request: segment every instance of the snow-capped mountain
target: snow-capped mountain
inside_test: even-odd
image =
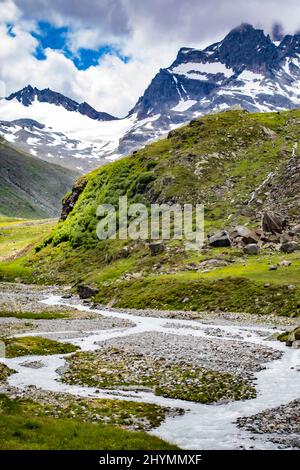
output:
[[[106,113],[96,111],[86,103],[81,104],[49,89],[39,90],[29,85],[20,91],[0,100],[0,134],[7,140],[23,150],[47,161],[80,171],[84,173],[107,162],[106,158],[114,158],[121,138],[133,125],[132,118],[120,120]]]
[[[57,106],[61,106],[68,111],[77,112],[92,119],[100,121],[109,121],[117,119],[116,117],[104,112],[98,112],[87,103],[85,102],[79,103],[59,93],[55,92],[48,88],[49,89],[40,90],[29,85],[23,89],[15,93],[13,93],[5,99],[8,101],[16,100],[27,108],[36,101],[42,103],[53,104]]]
[[[234,29],[220,42],[213,44],[202,50],[187,48],[180,49],[176,59],[169,68],[161,69],[132,110],[128,115],[136,115],[139,121],[156,116],[152,123],[152,133],[146,137],[155,138],[156,134],[168,130],[200,115],[223,110],[233,106],[239,106],[251,112],[260,112],[277,111],[294,108],[300,106],[300,34],[293,36],[285,36],[280,43],[275,43],[261,30],[256,29],[247,24],[243,24],[239,27]],[[130,148],[133,142],[140,143],[141,135],[132,129],[122,140],[122,149]]]
[[[5,135],[7,139],[45,159],[56,159],[60,164],[85,171],[106,161],[128,153],[150,141],[160,137],[170,130],[200,115],[224,110],[233,106],[239,106],[251,112],[279,111],[300,106],[300,34],[285,36],[281,42],[274,42],[262,31],[244,23],[233,30],[221,41],[211,45],[203,50],[188,48],[180,49],[176,59],[168,68],[160,70],[134,107],[124,119],[117,119],[105,113],[96,111],[86,103],[81,104],[48,89],[40,91],[30,86],[0,101],[0,119],[6,122],[0,124],[0,134]],[[38,122],[33,124],[28,119]]]

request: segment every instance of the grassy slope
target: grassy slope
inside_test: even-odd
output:
[[[231,228],[238,224],[259,225],[261,209],[268,200],[267,187],[256,195],[261,202],[248,209],[246,205],[252,191],[259,187],[271,171],[277,172],[272,185],[280,184],[285,169],[290,159],[292,144],[300,138],[299,118],[300,111],[263,114],[250,114],[238,111],[231,111],[217,115],[207,116],[175,131],[168,138],[152,144],[130,156],[94,171],[86,177],[88,182],[77,203],[65,222],[60,223],[36,254],[18,262],[20,269],[34,269],[40,282],[88,282],[101,288],[97,299],[104,303],[114,300],[115,305],[137,307],[181,308],[198,310],[219,308],[225,310],[273,313],[288,315],[298,315],[300,302],[299,271],[300,262],[299,255],[280,255],[265,251],[256,258],[247,257],[239,250],[218,249],[199,252],[186,251],[180,242],[171,241],[165,253],[152,257],[145,242],[111,240],[107,242],[99,241],[96,236],[96,206],[102,203],[117,204],[119,195],[127,194],[129,202],[154,202],[204,203],[206,228],[207,233],[219,228]],[[192,263],[198,265],[205,260],[215,258],[228,264],[208,272],[190,272],[187,267]],[[281,201],[283,209],[290,218],[297,220],[297,202],[293,193]],[[269,272],[269,264],[275,264],[285,258],[292,259],[292,266]],[[125,280],[123,275],[137,272],[142,274],[142,279]],[[295,284],[295,290],[288,289],[287,284]],[[276,133],[276,138],[268,134],[268,129]],[[271,288],[263,287],[266,282],[271,284]],[[7,265],[3,274],[6,279]]]
[[[86,423],[73,419],[60,419],[42,416],[40,417],[32,417],[32,410],[21,404],[11,400],[0,394],[0,450],[7,450],[82,450],[155,450],[176,449],[177,447],[144,432],[134,432],[125,430],[111,425]]]
[[[68,170],[57,165],[50,164],[16,149],[10,144],[0,138],[0,214],[11,216],[33,218],[53,217],[58,216],[61,208],[61,201],[62,197],[72,184],[73,180],[79,175],[74,171]]]
[[[41,242],[44,238],[48,236],[56,223],[55,220],[48,219],[44,221],[38,220],[29,221],[29,220],[9,218],[0,216],[0,280],[4,274],[6,280],[12,280],[26,278],[27,282],[31,282],[33,279],[33,275],[32,270],[22,265],[22,257],[36,245]]]

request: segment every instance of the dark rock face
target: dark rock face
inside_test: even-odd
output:
[[[298,33],[293,36],[291,35],[286,35],[282,40],[278,48],[279,54],[282,57],[288,56],[293,57],[297,57],[297,54],[300,53],[300,34]]]
[[[276,46],[271,40],[269,36],[264,34],[263,30],[259,30],[248,24],[242,24],[242,25],[232,30],[220,44],[218,51],[214,56],[227,65],[226,66],[239,69],[246,65],[249,70],[259,71],[259,69],[265,71],[269,68],[275,65],[279,55]]]
[[[80,195],[83,191],[87,183],[87,179],[81,178],[77,180],[75,184],[72,188],[71,192],[66,195],[63,200],[62,203],[63,206],[62,209],[60,220],[65,220],[71,211],[73,210],[74,206],[78,199]]]
[[[116,120],[118,119],[104,112],[99,112],[97,111],[87,103],[85,102],[84,102],[80,104],[79,105],[77,109],[83,115],[85,115],[94,120],[105,121]]]
[[[15,99],[16,99],[26,107],[30,106],[35,100],[46,103],[53,104],[59,106],[63,106],[66,110],[75,112],[77,111],[84,115],[88,116],[90,118],[95,120],[104,121],[114,120],[118,119],[106,113],[100,112],[97,111],[85,102],[80,104],[73,100],[57,92],[55,92],[48,88],[43,90],[41,90],[34,88],[30,85],[21,90],[15,93],[12,93],[9,97],[5,98],[9,101]]]
[[[18,119],[10,122],[13,124],[20,126],[24,128],[28,128],[33,129],[31,128],[44,129],[45,127],[46,126],[42,124],[35,120],[31,119]]]
[[[213,247],[230,247],[231,245],[231,241],[227,232],[225,231],[221,231],[209,237],[209,245]]]
[[[88,299],[98,294],[99,290],[86,285],[79,285],[77,288],[77,290],[78,294],[81,299]]]

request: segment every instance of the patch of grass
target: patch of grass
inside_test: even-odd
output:
[[[21,404],[8,398],[0,394],[0,449],[3,450],[160,450],[177,449],[177,446],[168,443],[160,439],[143,432],[134,432],[119,428],[115,426],[98,423],[92,424],[73,419],[59,419],[56,417],[33,417],[31,413],[35,405]]]
[[[242,277],[254,281],[262,283],[270,283],[280,285],[287,285],[294,284],[300,287],[300,257],[298,252],[290,254],[277,253],[267,254],[262,253],[258,256],[249,256],[222,267],[217,267],[209,272],[201,273],[202,278],[211,280],[232,277]],[[292,263],[289,267],[280,266],[280,262],[284,260],[288,260]],[[278,265],[278,269],[274,271],[269,270],[270,265]]]
[[[282,333],[277,336],[277,340],[281,342],[285,342],[288,341],[290,334],[290,332],[285,332],[283,333]]]
[[[73,352],[79,349],[79,348],[69,343],[65,343],[52,340],[44,338],[37,336],[30,336],[26,337],[1,338],[6,347],[6,357],[10,358],[22,356],[35,355],[44,355],[61,354],[65,354]]]
[[[240,277],[231,277],[212,279],[204,279],[200,273],[185,273],[173,275],[154,276],[139,280],[124,281],[100,287],[99,293],[95,297],[95,301],[104,304],[115,298],[115,306],[123,308],[135,308],[144,309],[151,308],[164,310],[223,311],[256,313],[257,314],[274,314],[288,316],[300,316],[300,288],[290,290],[287,285],[271,285],[266,288],[263,284]]]
[[[12,318],[23,319],[44,320],[60,319],[71,318],[74,314],[74,312],[56,312],[48,311],[50,312],[44,311],[39,312],[17,311],[4,311],[0,310],[0,318]]]
[[[34,222],[37,220],[33,219],[25,219],[12,217],[2,216],[0,214],[0,228],[16,225],[17,225],[24,222]]]
[[[131,351],[113,348],[91,353],[80,352],[68,358],[69,367],[62,379],[68,383],[94,386],[102,388],[150,387],[156,395],[205,403],[212,403],[223,399],[236,400],[256,397],[255,390],[248,381],[232,374],[223,372],[208,370],[198,367],[194,367],[184,363],[171,363],[163,359],[154,359]]]
[[[38,220],[34,221],[23,219],[19,221],[1,218],[3,226],[0,230],[0,281],[6,281],[10,282],[15,281],[30,283],[35,282],[35,275],[30,266],[25,266],[26,257],[33,247],[51,233],[51,232],[57,221],[49,219],[44,221]]]
[[[148,430],[159,426],[164,420],[169,410],[158,405],[120,400],[102,399],[93,398],[89,399],[62,395],[57,393],[52,395],[50,399],[39,402],[34,402],[26,400],[18,401],[19,408],[28,415],[42,417],[49,416],[61,419],[77,419],[84,422],[103,423],[121,426],[127,429],[142,430]],[[173,409],[171,414],[182,414],[184,410]]]
[[[23,259],[16,259],[15,261],[9,262],[0,262],[0,282],[17,282],[32,283],[35,279],[33,272],[31,267],[24,266]]]
[[[277,338],[280,341],[285,342],[289,341],[293,342],[297,340],[300,340],[300,326],[291,331],[288,331],[278,335]]]
[[[56,220],[47,220],[43,221],[39,220],[34,221],[26,220],[25,219],[19,223],[15,221],[10,222],[6,219],[0,226],[0,260],[4,261],[7,259],[12,258],[20,253],[24,254],[28,250],[45,238],[51,231],[56,224]],[[0,219],[0,221],[4,219]]]

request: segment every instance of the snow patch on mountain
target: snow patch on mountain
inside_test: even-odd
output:
[[[209,62],[205,63],[184,63],[171,68],[171,72],[178,75],[183,75],[191,79],[205,80],[209,80],[209,75],[221,74],[226,77],[231,77],[234,73],[233,69],[228,68],[223,64],[219,62]]]
[[[193,105],[197,103],[197,101],[195,100],[184,100],[182,99],[176,106],[171,109],[174,111],[183,112],[187,110],[193,106]]]

